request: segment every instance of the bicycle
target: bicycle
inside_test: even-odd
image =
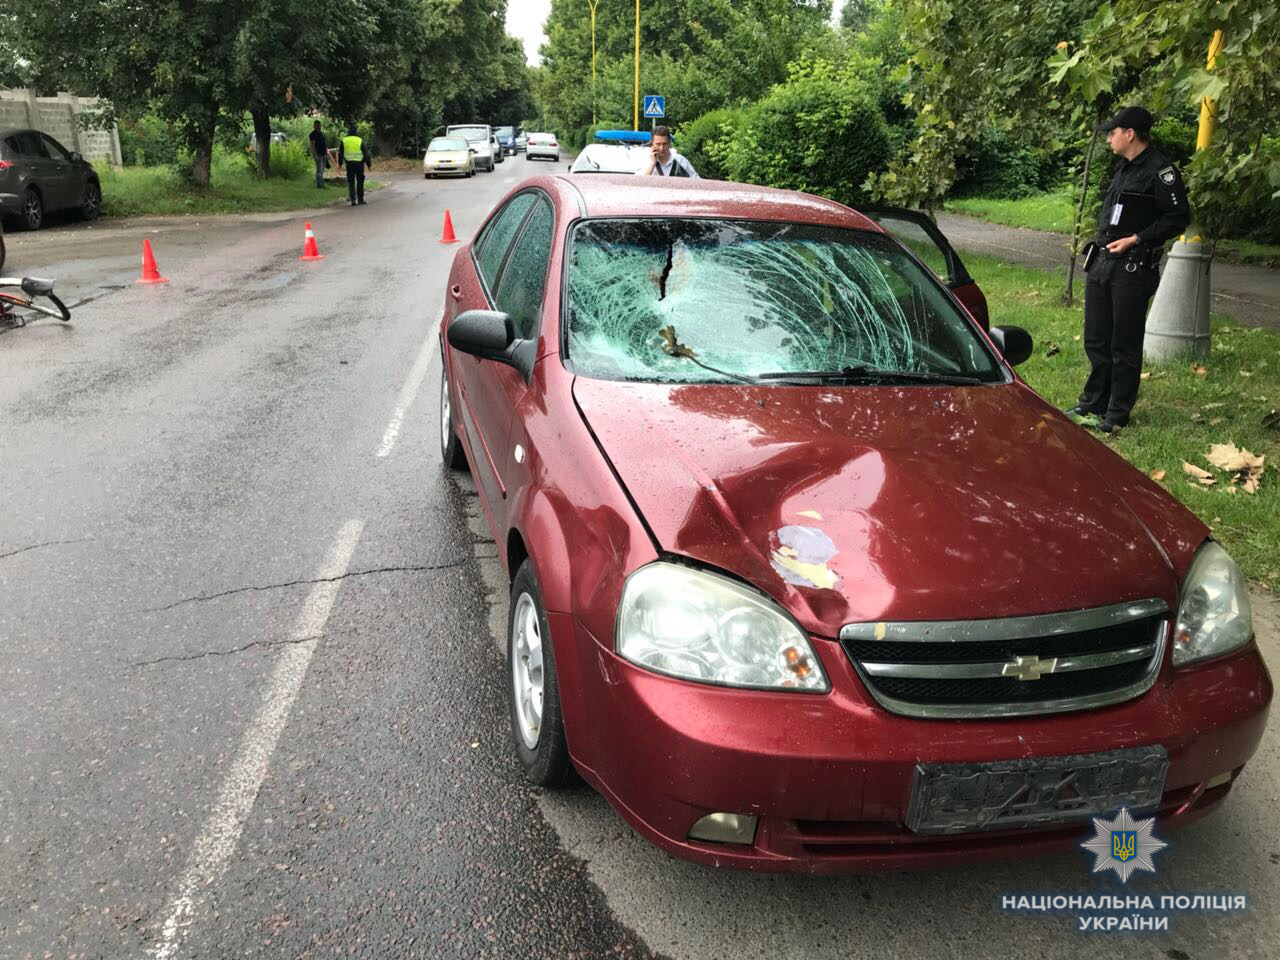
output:
[[[0,278],[0,327],[25,327],[27,320],[24,311],[33,311],[66,322],[71,319],[70,309],[53,293],[54,280],[34,278]],[[4,291],[5,287],[19,287],[25,296]],[[36,302],[36,298],[44,298],[52,302],[56,309]]]

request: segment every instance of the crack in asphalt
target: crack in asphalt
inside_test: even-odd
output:
[[[353,571],[332,577],[304,579],[265,585],[253,585],[231,589],[208,595],[199,595],[178,600],[162,607],[146,608],[143,612],[163,612],[186,604],[214,600],[241,593],[267,591],[301,585],[334,582],[353,577],[359,577],[386,573],[407,572],[429,572],[457,568],[474,559],[469,557],[460,560],[438,565],[420,565],[392,566]]]
[[[274,640],[258,640],[230,650],[216,650],[184,655],[167,656],[149,660],[135,662],[127,665],[131,668],[147,667],[165,662],[178,661],[188,661],[215,656],[221,657],[233,655],[256,647],[267,648],[283,645],[293,645],[323,639],[324,635],[320,634],[305,637]]]
[[[10,557],[32,550],[54,545],[82,543],[87,542],[91,542],[94,538],[77,538],[79,539],[59,540],[42,542],[30,545],[4,553],[0,553],[0,559],[4,559]]]

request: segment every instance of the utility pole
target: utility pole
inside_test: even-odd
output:
[[[1193,225],[1191,237],[1184,235],[1173,245],[1148,316],[1143,346],[1144,358],[1160,361],[1190,349],[1194,357],[1202,359],[1209,355],[1211,342],[1209,310],[1211,247],[1205,244],[1198,230]],[[1196,147],[1197,153],[1209,148],[1217,123],[1217,102],[1205,96],[1202,100]],[[1207,57],[1207,70],[1212,70],[1224,44],[1223,32],[1216,29],[1210,42]]]
[[[591,17],[592,80],[592,100],[593,112],[592,121],[594,127],[597,123],[597,96],[596,73],[596,17],[599,0],[587,0],[590,9]]]
[[[635,0],[635,24],[634,69],[633,112],[633,131],[638,131],[640,94],[639,89],[640,28],[640,0]]]

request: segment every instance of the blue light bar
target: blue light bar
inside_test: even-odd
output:
[[[651,139],[651,133],[647,131],[617,130],[599,130],[595,135],[596,141],[623,143],[649,143]]]

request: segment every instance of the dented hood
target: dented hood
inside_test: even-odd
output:
[[[573,389],[580,409],[662,549],[731,571],[778,599],[813,633],[835,637],[843,624],[857,621],[963,619],[1044,613],[1159,596],[1172,604],[1177,582],[1169,558],[1128,504],[1114,470],[1100,469],[1093,439],[1049,409],[1022,383],[976,387],[855,387],[638,384],[577,378]]]

